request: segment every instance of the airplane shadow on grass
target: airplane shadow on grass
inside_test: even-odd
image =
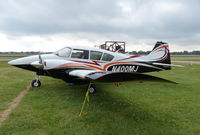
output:
[[[97,91],[94,95],[90,95],[90,101],[88,105],[84,109],[84,115],[80,117],[76,117],[75,119],[79,119],[88,125],[95,124],[93,123],[98,123],[97,125],[102,123],[111,129],[117,127],[117,131],[118,133],[124,130],[128,133],[137,133],[139,130],[145,133],[158,134],[165,133],[170,134],[174,134],[178,130],[176,123],[169,120],[165,117],[161,116],[160,117],[152,114],[153,112],[140,103],[138,103],[132,99],[131,102],[122,96],[118,95],[108,91],[106,85],[105,87],[101,85],[97,86]],[[69,86],[65,84],[53,86],[49,86],[52,84],[47,85],[57,92],[61,96],[62,100],[66,100],[65,96],[71,96],[65,101],[70,103],[77,102],[74,104],[78,109],[81,108],[87,87],[87,85]],[[114,85],[112,88],[115,89]],[[76,115],[78,116],[79,111]],[[107,84],[110,85],[112,84]],[[94,125],[93,126],[95,129]]]

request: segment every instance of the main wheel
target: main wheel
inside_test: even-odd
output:
[[[34,87],[40,87],[41,85],[41,84],[40,80],[33,80],[31,84],[33,88]]]
[[[91,85],[89,89],[89,93],[92,94],[94,94],[96,91],[96,89],[94,85]]]

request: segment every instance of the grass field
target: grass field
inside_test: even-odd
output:
[[[15,98],[19,93],[22,90],[30,83],[30,81],[32,78],[33,73],[29,72],[24,72],[24,70],[23,70],[9,66],[7,63],[8,62],[0,62],[0,76],[1,80],[0,85],[0,113],[6,108],[8,107],[11,100]]]
[[[172,55],[172,61],[196,61],[200,62],[200,56],[198,55]]]
[[[41,80],[43,84],[41,88],[32,88],[17,107],[3,124],[0,128],[0,135],[73,135],[136,135],[200,135],[200,65],[185,65],[185,68],[175,68],[170,71],[165,71],[151,74],[165,78],[179,83],[180,84],[175,84],[152,82],[127,82],[117,87],[112,84],[98,84],[97,86],[98,92],[90,97],[89,105],[85,108],[83,117],[78,117],[84,97],[86,86],[69,86],[61,80],[46,77],[42,77]],[[4,61],[0,63],[0,75],[1,81],[0,86],[0,113],[9,106],[9,103],[31,82],[35,75],[31,72],[15,68],[6,64],[8,63]]]

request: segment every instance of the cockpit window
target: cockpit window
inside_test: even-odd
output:
[[[89,51],[88,50],[74,49],[73,49],[71,57],[72,58],[86,59],[88,59],[89,55]]]
[[[113,61],[111,60],[115,57],[109,54],[105,53],[103,55],[102,61]]]
[[[69,57],[71,52],[71,49],[67,47],[62,49],[61,49],[54,53],[57,55],[61,57]]]
[[[102,52],[96,51],[91,51],[90,54],[90,59],[93,60],[100,60],[102,56]]]

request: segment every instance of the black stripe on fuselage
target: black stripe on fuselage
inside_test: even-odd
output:
[[[69,72],[73,70],[81,69],[83,68],[71,69],[72,68],[66,69],[58,69],[44,70],[36,68],[34,66],[26,64],[22,65],[13,65],[16,67],[31,71],[35,72],[39,75],[50,76],[54,78],[61,79],[65,81],[65,82],[72,83],[72,82],[75,83],[73,82],[78,83],[88,83],[88,80],[84,80],[80,79],[77,77],[69,76],[68,73]],[[87,70],[89,69],[84,69]]]
[[[15,67],[22,68],[23,69],[32,71],[36,72],[40,69],[34,67],[34,66],[28,64],[24,64],[22,65],[14,65]]]

